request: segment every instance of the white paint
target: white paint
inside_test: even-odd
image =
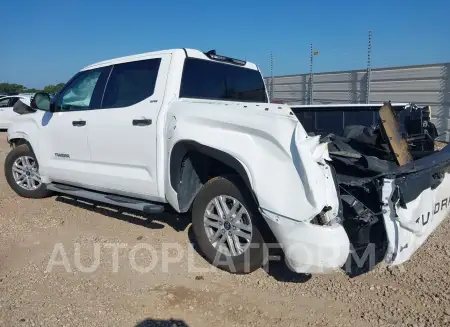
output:
[[[20,115],[13,111],[13,106],[6,105],[8,106],[0,106],[0,129],[8,129],[9,125]],[[20,101],[27,105],[30,105],[30,97],[25,95],[17,95],[13,96],[10,96],[0,97],[0,104],[4,103],[7,99],[9,103],[11,99],[20,99],[17,101]]]
[[[402,264],[411,258],[415,252],[427,239],[450,213],[450,175],[445,172],[445,176],[439,186],[434,189],[429,187],[422,191],[418,197],[412,201],[406,203],[406,208],[402,207],[399,202],[393,203],[390,196],[393,192],[393,180],[385,179],[382,194],[384,200],[386,204],[384,218],[389,244],[388,253],[386,259],[387,263],[394,265]]]
[[[134,105],[124,108],[53,113],[40,111],[20,116],[9,128],[8,139],[23,138],[31,144],[39,162],[43,182],[62,182],[95,190],[170,203],[175,210],[179,211],[177,194],[170,184],[170,154],[177,142],[189,140],[222,151],[232,156],[241,163],[247,173],[262,213],[281,245],[286,249],[291,267],[297,272],[326,272],[336,270],[344,264],[350,249],[348,237],[343,227],[335,222],[339,205],[335,183],[328,163],[329,159],[327,145],[319,143],[319,137],[309,137],[303,127],[287,105],[264,103],[250,103],[226,101],[183,99],[178,97],[185,56],[185,50],[177,49],[119,58],[94,64],[83,69],[87,70],[123,62],[154,58],[162,58],[154,95]],[[309,223],[326,206],[332,208],[324,215],[330,225],[320,226]],[[152,119],[152,125],[136,127],[132,125],[132,119]],[[201,51],[186,49],[190,56],[209,60]],[[76,127],[71,123],[77,120],[86,120],[86,126]],[[415,211],[405,211],[403,220],[416,215]],[[415,244],[419,246],[423,237],[414,236]],[[253,63],[246,63],[246,68],[259,69]],[[447,179],[441,194],[447,194]],[[432,226],[442,219],[440,215],[433,221]],[[392,237],[391,226],[387,223],[388,234]],[[69,154],[62,157],[55,154]],[[402,217],[402,210],[396,208]]]
[[[321,226],[312,224],[308,222],[301,222],[288,219],[262,209],[263,216],[283,249],[286,256],[286,262],[293,271],[300,273],[330,273],[339,270],[345,263],[349,254],[350,246],[349,239],[342,225],[335,223],[328,226]]]

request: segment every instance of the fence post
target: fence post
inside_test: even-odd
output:
[[[370,98],[371,70],[371,58],[372,38],[372,33],[373,32],[369,31],[368,42],[368,57],[367,62],[366,81],[366,102],[367,104],[370,102]]]
[[[270,98],[270,102],[274,101],[273,100],[274,84],[273,67],[273,54],[271,51],[270,56],[270,76],[271,74],[270,83],[270,92],[269,96]]]
[[[310,69],[309,88],[309,104],[312,105],[313,101],[313,47],[311,43],[310,45]]]

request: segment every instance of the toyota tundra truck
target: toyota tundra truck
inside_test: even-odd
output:
[[[176,49],[141,54],[104,61],[86,67],[72,77],[52,99],[45,93],[36,93],[29,106],[18,103],[14,110],[20,114],[8,129],[8,141],[12,148],[5,161],[5,175],[10,186],[18,195],[28,198],[44,198],[56,193],[156,215],[170,207],[192,221],[192,228],[200,251],[212,265],[233,273],[249,273],[267,263],[271,247],[278,246],[290,268],[299,273],[325,273],[343,269],[350,261],[364,267],[364,260],[372,260],[372,267],[383,259],[389,266],[406,262],[450,212],[450,149],[422,151],[405,164],[398,164],[394,148],[385,146],[377,153],[375,144],[358,143],[357,133],[342,135],[308,133],[293,110],[286,104],[270,103],[261,71],[254,63],[217,54],[214,50],[206,52],[192,49]],[[385,145],[392,139],[372,128],[369,134]]]

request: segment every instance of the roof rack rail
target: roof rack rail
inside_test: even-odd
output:
[[[216,51],[217,50],[213,49],[203,53],[207,56],[207,57],[213,60],[231,63],[234,64],[244,66],[246,65],[246,61],[229,57],[228,57],[221,55],[217,55]]]

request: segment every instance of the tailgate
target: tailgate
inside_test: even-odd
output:
[[[382,197],[384,205],[383,216],[389,244],[385,261],[393,265],[397,265],[407,261],[418,248],[425,242],[428,237],[450,213],[450,148],[448,144],[443,150],[430,156],[417,160],[408,167],[402,168],[391,177],[383,179]]]

